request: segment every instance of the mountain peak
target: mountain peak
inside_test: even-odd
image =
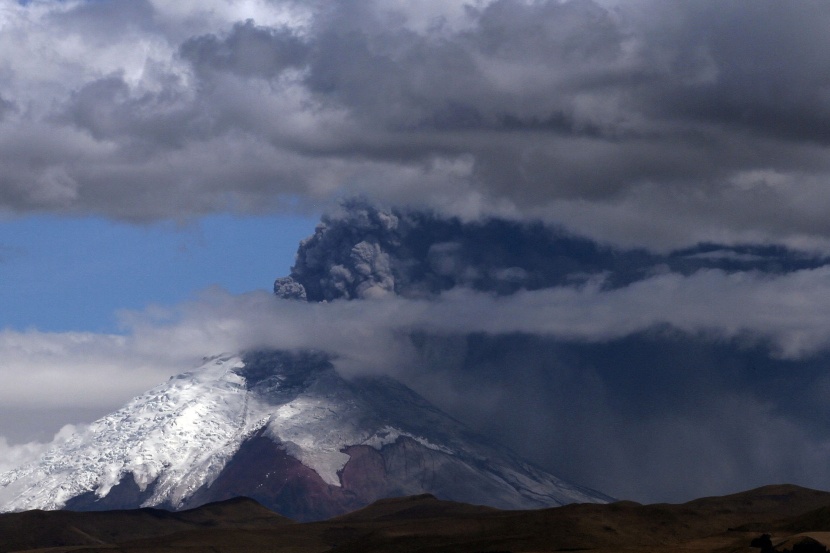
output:
[[[288,517],[303,519],[323,518],[356,509],[383,497],[428,493],[447,499],[510,508],[529,508],[610,499],[601,494],[566,483],[518,459],[515,454],[481,439],[401,384],[388,378],[342,379],[326,355],[315,351],[259,351],[208,358],[200,368],[180,375],[132,400],[123,408],[103,418],[35,462],[0,475],[0,504],[3,510],[58,509],[90,510],[154,506],[176,510],[244,494]]]

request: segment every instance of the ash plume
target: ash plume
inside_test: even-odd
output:
[[[489,218],[467,222],[432,212],[398,208],[384,209],[366,200],[350,199],[323,217],[314,234],[301,243],[290,276],[277,279],[273,288],[277,296],[316,302],[343,299],[367,299],[394,295],[409,298],[431,297],[457,287],[506,296],[520,291],[579,285],[594,280],[601,280],[604,288],[617,288],[656,274],[671,272],[688,275],[704,269],[717,269],[729,272],[750,271],[778,274],[822,266],[828,259],[798,253],[781,246],[703,244],[663,254],[655,254],[643,249],[623,249],[601,244],[573,234],[562,228],[541,223]]]

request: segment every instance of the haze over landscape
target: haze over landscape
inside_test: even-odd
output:
[[[782,482],[830,490],[830,316],[830,155],[830,61],[826,57],[830,11],[818,3],[633,0],[308,1],[280,0],[33,0],[0,2],[0,473],[35,458],[50,445],[210,356],[267,348],[324,350],[343,377],[393,376],[471,428],[506,445],[555,475],[621,499],[677,502]]]

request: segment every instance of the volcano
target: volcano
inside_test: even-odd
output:
[[[284,516],[303,521],[322,519],[352,511],[381,498],[429,493],[443,499],[507,509],[526,509],[611,500],[603,494],[563,481],[520,459],[517,455],[480,437],[400,383],[388,377],[342,378],[326,354],[315,352],[266,351],[213,357],[196,369],[177,376],[129,402],[125,407],[99,420],[35,462],[0,475],[0,504],[5,512],[36,509],[103,510],[148,507],[181,510],[237,496],[248,496]]]

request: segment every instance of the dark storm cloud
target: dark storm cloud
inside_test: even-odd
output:
[[[784,143],[813,143],[827,107],[823,92],[828,68],[811,37],[821,35],[825,16],[815,7],[784,16],[789,7],[763,2],[751,5],[724,3],[622,5],[610,12],[590,2],[524,2],[501,0],[471,12],[473,27],[446,37],[434,37],[384,25],[361,3],[337,3],[330,20],[339,22],[314,31],[316,57],[309,63],[307,83],[312,91],[347,107],[367,129],[378,129],[408,146],[397,153],[403,162],[412,156],[473,154],[475,161],[473,178],[491,194],[523,204],[559,197],[596,199],[616,195],[645,182],[717,191],[726,179],[743,170],[775,168],[826,171],[825,156],[793,156]],[[368,155],[395,155],[395,151],[380,147]]]
[[[819,3],[806,3],[793,10],[781,3],[762,2],[748,10],[735,3],[718,4],[703,2],[690,7],[686,28],[680,29],[681,36],[671,38],[675,63],[699,67],[700,72],[717,71],[716,75],[698,82],[674,82],[658,95],[660,111],[673,118],[709,122],[789,141],[826,143],[830,137],[830,113],[827,92],[830,81],[830,68],[820,52],[830,45],[827,36],[820,31],[827,23],[828,16]],[[663,31],[676,31],[671,27]]]
[[[7,100],[0,96],[0,122],[8,114],[13,113],[17,108],[15,104]]]
[[[332,3],[256,2],[237,12],[218,0],[200,10],[186,3],[174,8],[150,2],[39,3],[9,11],[2,47],[7,75],[0,96],[19,109],[0,120],[0,138],[29,134],[39,155],[27,161],[3,157],[2,203],[9,209],[95,212],[138,220],[226,210],[252,211],[323,202],[358,192],[391,203],[428,205],[469,217],[490,213],[542,217],[609,241],[663,247],[705,240],[786,240],[800,247],[827,247],[830,228],[824,215],[830,203],[824,183],[830,171],[827,153],[830,64],[821,53],[827,49],[827,14],[818,3],[624,2],[498,0],[465,6],[458,3],[383,3],[361,0]]]
[[[251,19],[243,23],[236,24],[228,36],[221,40],[215,35],[206,35],[189,39],[180,47],[180,55],[191,63],[197,72],[227,71],[243,77],[256,76],[272,79],[288,68],[296,68],[304,66],[308,52],[306,44],[293,32],[287,28],[277,29],[256,26]]]
[[[152,32],[155,25],[153,20],[155,16],[152,3],[147,0],[109,0],[105,2],[80,2],[68,10],[56,10],[45,18],[48,23],[59,27],[66,28],[83,35],[86,39],[99,40],[105,45],[111,40],[111,36],[114,31],[122,32],[128,29],[143,32]]]
[[[134,147],[143,143],[154,150],[175,149],[181,148],[187,140],[200,134],[204,139],[211,129],[207,124],[198,125],[199,119],[188,106],[181,106],[179,96],[168,92],[164,94],[147,93],[139,97],[131,97],[129,85],[125,81],[123,75],[116,74],[88,83],[73,94],[63,115],[77,127],[86,131],[97,140],[109,139],[123,141]]]

